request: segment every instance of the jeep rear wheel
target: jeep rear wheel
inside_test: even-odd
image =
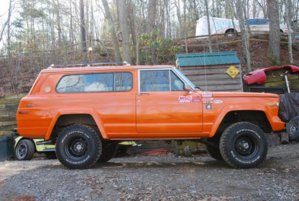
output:
[[[93,128],[83,125],[74,125],[64,128],[58,136],[56,143],[56,153],[57,157],[62,164],[68,168],[73,169],[81,169],[88,168],[92,166],[96,163],[100,156],[102,151],[102,145],[101,140],[98,133]]]
[[[264,133],[260,128],[253,124],[248,122],[240,122],[231,125],[224,131],[221,137],[220,142],[220,151],[223,158],[226,163],[233,167],[238,168],[251,168],[255,167],[264,161],[266,157],[268,148],[267,140]]]

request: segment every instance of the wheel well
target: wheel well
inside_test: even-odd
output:
[[[61,130],[62,129],[68,126],[75,124],[82,124],[90,126],[98,131],[98,128],[96,123],[91,115],[87,114],[71,114],[69,115],[63,115],[59,117],[52,131],[51,138],[51,139],[55,140],[58,134]]]
[[[232,124],[237,122],[241,122],[244,121],[252,123],[259,127],[266,133],[270,133],[272,130],[272,128],[264,112],[260,111],[232,111],[226,114],[217,130],[217,131],[213,139],[217,141],[221,138],[220,137],[225,129]]]
[[[232,32],[237,33],[237,31],[235,29],[231,28],[229,29],[228,29],[224,32],[227,33]]]

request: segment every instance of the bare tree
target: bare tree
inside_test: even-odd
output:
[[[236,5],[237,15],[238,15],[241,32],[242,43],[242,47],[243,53],[245,57],[246,67],[246,71],[248,72],[252,71],[251,62],[251,57],[249,47],[249,37],[248,30],[245,24],[244,9],[244,0],[236,0]]]
[[[133,54],[136,58],[136,65],[139,60],[139,58],[137,58],[139,55],[138,45],[137,44],[138,42],[136,26],[136,18],[135,20],[136,12],[136,8],[132,0],[128,0],[127,4],[128,16],[128,21],[130,29],[132,42],[133,44],[133,50],[134,54]]]
[[[271,14],[269,13],[270,26],[269,39],[269,56],[273,63],[276,64],[280,64],[280,31],[279,12],[279,7],[278,0],[267,0],[268,11],[269,10],[271,10]]]
[[[128,17],[127,13],[128,13],[127,7],[126,0],[123,0],[118,2],[119,4],[119,18],[121,33],[122,39],[123,53],[123,57],[125,61],[131,63],[130,46],[129,28],[128,21]]]
[[[268,12],[267,1],[269,0],[265,1],[267,0],[254,0],[257,1],[252,3],[257,3],[257,4],[262,10],[264,17],[264,18],[268,18]]]
[[[117,36],[115,28],[114,21],[111,14],[110,9],[108,5],[108,4],[107,0],[102,0],[102,1],[105,11],[106,16],[109,23],[109,26],[112,37],[113,44],[114,48],[115,60],[116,62],[120,62],[121,60],[120,51]]]
[[[11,49],[11,19],[12,13],[13,7],[12,9],[13,0],[10,0],[9,3],[8,15],[7,20],[7,53],[10,59]]]
[[[81,36],[82,52],[83,52],[85,61],[87,61],[87,43],[86,36],[85,19],[84,4],[84,0],[80,0],[80,24]]]
[[[176,8],[176,12],[179,25],[178,28],[178,32],[177,30],[178,34],[179,39],[180,38],[184,35],[182,35],[183,31],[182,32],[183,27],[182,24],[181,9],[181,0],[175,0],[175,3],[174,4]]]
[[[156,24],[157,14],[157,5],[158,1],[156,0],[149,0],[148,7],[148,16],[147,14],[148,20],[147,29],[147,33],[150,33],[151,39],[152,42],[156,40],[157,36],[157,28]],[[154,46],[152,44],[150,49],[152,62],[153,64],[157,64],[158,60],[157,62],[156,48]]]
[[[205,4],[206,12],[207,19],[208,35],[208,42],[209,52],[210,52],[214,51],[212,50],[211,35],[210,19],[210,15],[209,11],[208,0],[205,0]]]
[[[288,44],[289,60],[292,65],[294,62],[293,55],[293,51],[292,47],[293,49],[292,35],[291,24],[292,8],[292,4],[291,0],[285,0],[286,20],[288,31]]]
[[[231,17],[232,19],[233,14],[233,10],[231,6],[231,0],[225,0],[225,17],[230,19]]]

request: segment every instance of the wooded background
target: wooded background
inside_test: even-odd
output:
[[[284,23],[295,28],[299,13],[299,0],[293,0],[9,0],[9,8],[6,14],[0,17],[2,24],[0,28],[0,94],[26,92],[31,85],[40,70],[52,64],[67,64],[114,61],[126,61],[132,64],[175,64],[175,54],[180,53],[231,50],[238,51],[245,72],[266,65],[272,65],[298,63],[296,44],[294,40],[294,35],[290,35],[286,38],[281,37],[279,24]],[[236,40],[219,38],[211,36],[201,42],[195,38],[196,21],[202,16],[221,17],[240,20],[241,32]],[[270,18],[270,34],[263,41],[252,41],[249,29],[243,21],[250,18]],[[260,59],[257,51],[262,51],[264,57]],[[256,62],[261,59],[265,62]],[[194,48],[197,44],[199,48]]]

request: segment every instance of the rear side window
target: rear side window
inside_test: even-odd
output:
[[[63,77],[59,82],[56,88],[57,92],[60,93],[93,92],[102,92],[125,91],[130,91],[132,88],[132,74],[127,72],[119,72],[115,73],[104,73],[88,74],[68,75]]]

